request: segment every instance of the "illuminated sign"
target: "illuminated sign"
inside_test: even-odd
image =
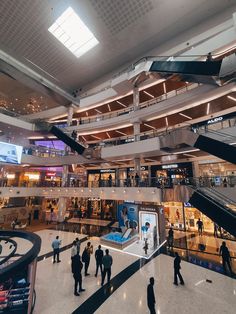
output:
[[[147,167],[143,166],[139,168],[141,169],[139,170],[143,171],[148,170],[148,167],[146,166]],[[135,171],[135,168],[133,167],[129,168],[128,167],[128,171]]]
[[[178,168],[178,164],[171,164],[167,165],[162,165],[162,169],[167,169]]]
[[[102,169],[101,168],[100,173],[114,173],[115,171],[115,169]]]
[[[56,172],[48,172],[47,171],[46,176],[54,177],[56,174]]]
[[[219,117],[218,117],[211,119],[207,121],[207,124],[211,124],[219,122],[223,120],[223,117],[221,116]]]
[[[6,175],[7,179],[15,179],[15,174],[11,174],[9,173]]]
[[[39,180],[40,178],[40,174],[34,173],[25,173],[25,176],[28,177],[29,180]]]

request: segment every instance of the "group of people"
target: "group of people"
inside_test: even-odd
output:
[[[72,242],[71,253],[71,270],[73,275],[74,281],[74,295],[79,297],[79,293],[85,291],[82,284],[82,270],[84,267],[84,276],[89,276],[88,270],[89,268],[91,256],[93,253],[93,245],[88,241],[83,251],[82,256],[80,255],[81,243],[78,237]],[[110,284],[111,272],[111,268],[113,263],[113,259],[109,252],[108,248],[105,251],[105,255],[100,245],[99,245],[95,252],[96,268],[95,277],[97,277],[100,269],[102,279],[101,282],[101,286],[103,286],[107,275],[107,283]],[[53,253],[53,263],[57,263],[61,262],[59,256],[60,252],[61,240],[59,240],[59,236],[56,236],[55,241],[54,239],[52,243]],[[77,289],[79,284],[79,290]]]

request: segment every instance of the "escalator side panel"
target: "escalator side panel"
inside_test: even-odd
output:
[[[54,126],[53,125],[50,129],[50,132],[56,136],[57,138],[61,140],[75,151],[79,154],[81,155],[84,152],[85,148],[86,147],[84,147],[75,141],[73,139],[63,132],[58,128]]]
[[[205,136],[199,135],[198,139],[197,140],[194,145],[194,147],[198,148],[203,151],[207,152],[222,159],[230,162],[234,164],[236,164],[236,147],[224,143],[210,138]]]
[[[149,71],[154,72],[176,73],[183,74],[201,75],[210,76],[218,76],[220,71],[222,60],[217,61],[208,62],[202,61],[154,61],[151,66]]]
[[[236,215],[234,215],[226,210],[225,211],[219,206],[219,207],[209,199],[200,194],[201,193],[194,192],[189,201],[193,206],[199,209],[199,210],[213,221],[215,222],[224,229],[234,236],[236,236]]]

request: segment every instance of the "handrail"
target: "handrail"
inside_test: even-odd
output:
[[[218,198],[219,196],[219,201],[225,200],[224,201],[226,202],[226,205],[229,204],[235,205],[236,207],[236,202],[235,202],[224,194],[220,192],[215,189],[207,187],[206,186],[203,190],[203,191],[205,190],[209,192],[211,194],[212,194]]]
[[[1,269],[0,270],[0,276],[1,280],[9,279],[7,278],[10,276],[15,276],[13,275],[19,271],[19,270],[24,269],[24,267],[28,265],[37,257],[40,250],[41,244],[41,240],[39,236],[34,233],[32,233],[24,231],[6,231],[8,230],[1,231],[0,229],[0,237],[19,238],[25,239],[29,241],[33,244],[29,251],[23,256],[17,260],[12,263]]]
[[[211,202],[218,207],[222,208],[221,209],[221,210],[226,211],[233,217],[231,218],[235,218],[235,214],[236,215],[234,211],[230,208],[226,206],[220,202],[218,201],[216,202],[213,198],[206,195],[203,191],[198,189],[194,189],[195,193],[199,194],[200,195],[205,198],[205,199],[209,201],[209,198]]]
[[[143,109],[156,104],[165,100],[173,97],[181,93],[181,91],[185,91],[186,92],[195,88],[199,86],[201,84],[197,83],[192,83],[192,84],[181,87],[175,90],[172,90],[169,92],[159,96],[147,101],[143,102],[139,104],[138,109]],[[115,111],[93,116],[81,118],[78,121],[78,126],[95,122],[108,119],[119,116],[123,114],[129,114],[129,113],[134,111],[135,107],[132,103],[131,105],[124,109],[117,110]],[[175,92],[175,94],[172,93]]]

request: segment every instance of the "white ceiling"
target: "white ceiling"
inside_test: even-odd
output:
[[[210,17],[223,11],[235,4],[235,0],[105,0],[0,0],[0,49],[9,53],[14,57],[45,76],[47,72],[51,81],[53,76],[56,83],[62,87],[69,90],[86,86],[105,74],[116,71],[120,67],[144,55],[152,49],[179,34],[203,22]],[[72,7],[79,15],[101,43],[85,55],[78,59],[48,32],[49,27],[68,6]]]

